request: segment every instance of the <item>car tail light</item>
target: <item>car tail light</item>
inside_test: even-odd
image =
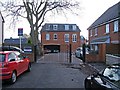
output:
[[[7,67],[8,67],[8,63],[2,63],[2,68]]]

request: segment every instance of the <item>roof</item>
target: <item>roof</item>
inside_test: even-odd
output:
[[[109,8],[96,20],[88,29],[89,29],[99,26],[99,25],[107,23],[112,20],[120,19],[120,2],[118,2],[118,3]]]
[[[80,32],[81,30],[79,28],[76,24],[66,24],[52,23],[46,23],[42,28],[41,32]],[[55,31],[54,29],[54,25],[57,25],[57,29]],[[68,27],[67,26],[68,30],[65,30],[65,25],[69,26]],[[76,29],[74,30],[73,31],[73,27],[74,25]]]
[[[0,51],[1,54],[7,54],[15,51]]]
[[[6,44],[20,44],[20,39],[18,38],[11,38],[9,39],[5,39],[4,42]],[[27,39],[25,38],[21,38],[21,44],[26,44],[27,43]]]
[[[103,37],[96,38],[92,40],[91,40],[90,44],[101,44],[106,43],[110,43],[110,36],[101,36]]]

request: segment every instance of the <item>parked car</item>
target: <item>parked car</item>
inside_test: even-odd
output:
[[[0,51],[17,51],[21,53],[23,53],[25,52],[21,49],[15,46],[0,46]]]
[[[31,71],[31,64],[29,59],[25,56],[19,52],[17,51],[0,51],[0,78],[2,81],[6,81],[6,80],[11,82],[9,83],[13,83],[12,84],[16,82],[17,78],[17,76],[18,76],[24,72],[27,71]]]
[[[82,47],[78,47],[75,52],[75,56],[81,59],[83,58],[83,51]],[[89,50],[90,49],[86,48],[86,54],[89,54]]]
[[[88,90],[99,90],[97,89],[102,90],[120,90],[120,64],[114,64],[116,65],[109,66],[104,69],[104,70],[99,73],[94,74],[89,76],[86,78],[84,83],[85,85],[85,89]]]
[[[78,47],[75,52],[75,56],[82,59],[83,55],[83,53],[82,48]]]

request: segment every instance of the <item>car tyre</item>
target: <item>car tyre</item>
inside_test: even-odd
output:
[[[17,78],[16,72],[14,70],[10,79],[10,83],[13,84],[16,82]]]
[[[31,64],[29,62],[27,71],[30,72],[31,70]]]
[[[90,81],[85,80],[85,90],[91,90]]]

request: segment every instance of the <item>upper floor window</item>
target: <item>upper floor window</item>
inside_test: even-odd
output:
[[[46,40],[50,40],[50,34],[46,34]]]
[[[98,28],[95,28],[95,36],[98,35]]]
[[[69,42],[69,34],[65,34],[64,37],[65,42]]]
[[[118,32],[118,21],[115,21],[114,24],[114,32]]]
[[[57,30],[58,29],[58,25],[53,25],[53,30]]]
[[[92,36],[92,30],[90,30],[90,36]]]
[[[69,25],[65,25],[65,30],[69,30]]]
[[[77,35],[75,34],[72,35],[72,40],[73,42],[77,42]]]
[[[55,35],[53,36],[54,40],[57,40],[58,38],[57,34],[53,34]]]
[[[110,31],[109,24],[106,24],[106,33],[110,33],[108,32]]]
[[[46,30],[50,30],[50,25],[46,25]]]
[[[76,25],[74,25],[72,26],[73,30],[76,30],[77,29]]]

